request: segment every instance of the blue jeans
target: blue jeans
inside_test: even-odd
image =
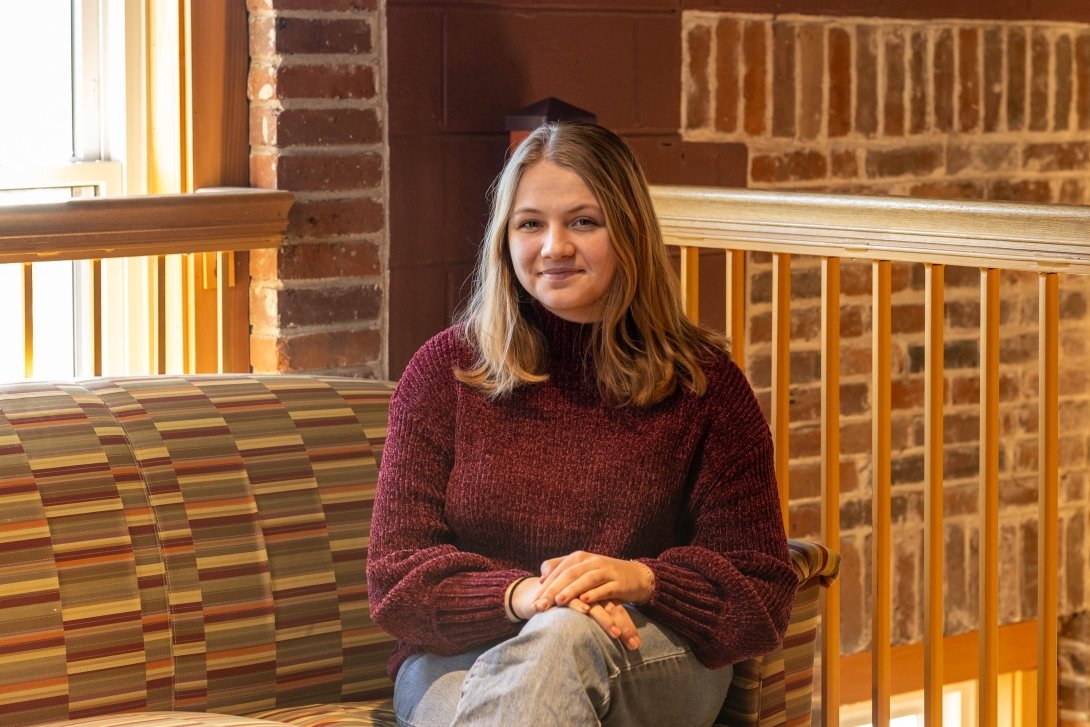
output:
[[[698,663],[686,641],[634,609],[629,609],[642,641],[639,650],[630,652],[608,636],[590,617],[559,606],[534,616],[515,637],[459,655],[446,657],[423,653],[411,656],[403,663],[396,679],[394,705],[399,724],[414,727],[553,725],[627,727],[670,725],[678,727],[713,725],[733,676],[731,667],[711,670]]]

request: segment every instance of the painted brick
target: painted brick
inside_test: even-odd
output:
[[[867,136],[873,136],[878,128],[877,116],[878,118],[877,31],[871,25],[859,25],[856,29],[856,49],[855,70],[858,87],[856,97],[855,132]]]
[[[951,143],[947,150],[946,170],[948,174],[955,175],[964,171],[981,172],[1012,171],[1018,168],[1018,149],[1014,144],[992,143]]]
[[[800,60],[801,82],[799,105],[799,135],[804,141],[816,138],[822,133],[822,122],[825,115],[824,110],[825,70],[824,45],[825,30],[823,25],[812,23],[804,23],[799,26],[798,39]]]
[[[942,147],[938,145],[928,145],[888,149],[868,149],[866,153],[866,169],[868,177],[890,177],[907,175],[926,176],[941,168],[943,157]]]
[[[706,25],[697,25],[689,29],[687,36],[688,44],[688,58],[689,90],[686,102],[686,127],[692,129],[702,128],[708,125],[710,110],[710,94],[709,87],[710,69],[711,31]]]
[[[1027,83],[1027,74],[1026,57],[1027,47],[1025,30],[1017,27],[1007,27],[1007,128],[1012,131],[1017,131],[1023,129],[1025,125],[1025,119]]]
[[[909,66],[910,72],[909,130],[913,134],[924,133],[929,127],[928,105],[930,94],[930,79],[928,71],[928,35],[925,29],[916,29],[911,33],[910,56]]]
[[[1029,111],[1028,128],[1033,131],[1044,131],[1048,129],[1048,112],[1050,45],[1048,38],[1044,31],[1040,29],[1034,29],[1031,41],[1031,53],[1029,99]]]
[[[289,147],[299,145],[342,145],[379,143],[382,139],[381,125],[376,109],[339,108],[323,109],[296,108],[280,110],[259,106],[252,106],[250,118],[250,140],[252,146],[270,146]]]
[[[339,199],[297,200],[289,213],[289,222],[288,233],[289,237],[306,239],[374,233],[383,229],[385,222],[384,207],[381,202],[366,198],[345,198]]]
[[[978,57],[979,47],[979,30],[975,28],[960,28],[957,35],[958,95],[958,129],[965,134],[976,129],[980,120],[980,73]]]
[[[1002,118],[1003,76],[1003,65],[1004,59],[1002,30],[998,27],[992,27],[984,31],[983,68],[983,132],[994,132],[999,131]]]
[[[751,179],[755,182],[777,182],[822,179],[828,175],[828,163],[824,155],[817,151],[793,151],[783,155],[759,154],[754,156],[751,161]]]
[[[716,35],[717,56],[715,61],[717,87],[715,111],[715,124],[718,131],[729,133],[736,131],[738,127],[738,115],[741,95],[740,72],[741,27],[739,21],[729,18],[724,18],[717,24]]]
[[[1083,170],[1090,166],[1090,142],[1053,142],[1049,143],[1030,144],[1025,147],[1023,154],[1023,164],[1026,170],[1035,171],[1064,171]]]
[[[795,93],[796,63],[796,27],[792,24],[775,21],[772,25],[773,43],[773,84],[772,135],[778,137],[794,137],[796,130],[796,97]]]
[[[904,100],[906,72],[905,65],[905,41],[903,33],[900,28],[891,28],[885,35],[884,41],[885,77],[885,99],[883,119],[883,133],[887,136],[903,136],[905,132],[905,105]]]
[[[847,135],[851,129],[852,71],[851,38],[847,30],[839,27],[832,27],[828,33],[828,71],[827,75],[829,88],[828,135],[835,138]]]
[[[253,250],[250,255],[250,273],[255,280],[309,280],[340,277],[367,277],[380,275],[381,269],[380,252],[377,243],[369,240],[351,241],[352,242],[288,244],[275,249]]]
[[[934,126],[938,131],[948,132],[953,130],[954,114],[954,44],[952,32],[948,29],[941,29],[935,35],[933,43],[933,72]]]
[[[751,135],[760,135],[766,132],[766,117],[768,108],[767,89],[767,24],[762,22],[747,22],[744,27],[743,40],[743,52],[745,64],[744,81],[744,130]]]
[[[856,604],[855,608],[841,608],[841,647],[844,653],[854,653],[868,648],[870,638],[869,629],[865,627],[864,619],[860,618],[860,613],[870,613],[871,599],[867,564],[869,560],[863,546],[867,538],[858,536],[841,539],[841,597],[844,603]]]
[[[359,64],[289,64],[251,67],[249,79],[249,98],[257,100],[284,99],[371,99],[377,91],[374,66]]]
[[[1077,37],[1075,49],[1075,62],[1077,71],[1076,80],[1077,92],[1076,105],[1079,130],[1085,130],[1090,129],[1090,33],[1084,32]]]

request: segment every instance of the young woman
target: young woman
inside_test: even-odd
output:
[[[779,511],[770,434],[750,386],[726,353],[723,339],[686,321],[642,169],[621,138],[596,125],[560,123],[542,126],[517,148],[495,183],[492,214],[464,321],[430,339],[411,360],[394,396],[372,523],[368,577],[373,619],[401,641],[390,662],[398,721],[406,725],[711,725],[724,699],[735,661],[772,650],[783,636],[796,586]]]

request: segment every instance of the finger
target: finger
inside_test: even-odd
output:
[[[587,571],[557,592],[554,598],[555,602],[562,604],[575,599],[580,599],[587,603],[592,603],[597,601],[612,600],[612,595],[602,598],[589,598],[583,597],[590,591],[602,588],[612,591],[617,591],[617,583],[612,580],[607,572],[596,568]]]
[[[625,606],[617,602],[609,601],[605,607],[607,611],[612,617],[614,625],[620,632],[619,639],[626,648],[630,650],[634,650],[639,648],[640,642],[638,630],[634,623],[628,610]]]
[[[544,586],[549,586],[575,566],[586,559],[589,554],[581,551],[576,551],[565,556],[552,559],[546,563],[552,562],[549,572],[542,580]]]
[[[579,596],[584,590],[599,584],[593,578],[586,580],[588,572],[593,572],[593,565],[588,562],[577,562],[571,565],[562,564],[555,569],[546,580],[538,594],[538,598],[548,600],[559,604],[563,604]],[[565,591],[564,599],[557,599],[557,595]],[[582,581],[582,586],[572,586]]]
[[[559,557],[553,558],[547,560],[542,563],[540,569],[541,579],[544,580],[549,574],[564,558],[563,556]]]
[[[621,634],[621,630],[615,625],[613,617],[602,605],[596,604],[591,606],[588,615],[596,621],[599,625],[611,638],[615,639],[619,638]]]

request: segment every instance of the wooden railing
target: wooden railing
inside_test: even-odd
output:
[[[1058,537],[1058,446],[1059,275],[1090,275],[1090,208],[656,186],[652,196],[669,245],[680,247],[683,298],[689,316],[699,316],[701,250],[726,250],[723,293],[725,330],[733,339],[733,356],[745,367],[746,252],[758,251],[772,255],[771,423],[785,525],[789,514],[789,412],[791,335],[791,264],[793,256],[816,256],[821,262],[821,455],[822,539],[836,550],[840,543],[840,328],[841,260],[866,260],[871,267],[871,462],[873,475],[871,580],[873,601],[870,675],[873,725],[888,725],[894,688],[891,589],[891,263],[919,263],[924,274],[924,476],[923,633],[922,666],[926,724],[942,725],[942,687],[954,671],[964,679],[965,668],[944,669],[944,647],[955,647],[943,634],[943,501],[944,275],[947,265],[980,268],[979,396],[980,418],[978,616],[976,659],[967,671],[978,679],[978,725],[997,725],[1000,675],[999,576],[999,351],[1000,272],[1031,271],[1039,276],[1039,454],[1036,657],[1031,664],[1003,664],[1008,669],[1037,669],[1036,724],[1057,725]],[[841,702],[840,595],[836,585],[828,591],[823,620],[822,697],[824,723],[836,725]],[[1005,635],[1024,640],[1024,629],[1004,628]],[[955,646],[963,657],[972,646],[962,638]]]
[[[245,371],[249,370],[248,273],[235,263],[235,252],[281,245],[293,196],[289,192],[245,189],[216,189],[188,195],[82,198],[62,202],[0,206],[0,263],[21,266],[21,309],[23,340],[4,342],[6,347],[22,346],[27,378],[34,377],[34,344],[40,335],[58,335],[57,331],[35,332],[33,266],[47,260],[88,260],[86,301],[92,364],[86,374],[102,375],[103,351],[113,343],[140,341],[142,350],[128,356],[138,373]],[[127,302],[118,317],[136,323],[120,324],[106,334],[104,320],[110,315],[108,297],[123,287]],[[123,272],[104,286],[103,263],[114,258],[128,258],[134,270]],[[133,373],[120,362],[107,373]]]

